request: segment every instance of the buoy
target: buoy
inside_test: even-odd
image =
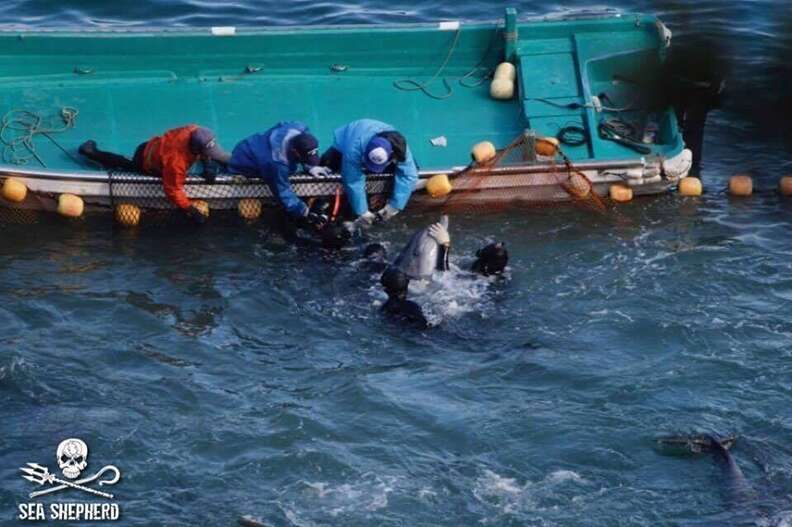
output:
[[[476,144],[472,149],[472,156],[475,162],[479,164],[485,164],[493,160],[497,154],[495,147],[492,142],[487,141]]]
[[[58,201],[57,212],[63,216],[73,218],[79,217],[83,214],[84,208],[84,202],[80,197],[72,194],[61,194]]]
[[[116,206],[115,213],[115,218],[118,223],[126,227],[133,227],[139,224],[141,216],[141,210],[137,205],[123,203]]]
[[[260,200],[251,198],[240,199],[238,206],[238,212],[241,218],[248,221],[253,221],[259,218],[262,213],[262,203]]]
[[[204,216],[208,218],[210,214],[210,210],[209,205],[206,201],[200,200],[195,200],[190,203],[197,208]]]
[[[682,178],[679,182],[678,189],[680,194],[687,197],[700,196],[702,193],[702,183],[698,178],[690,176]]]
[[[2,189],[2,194],[3,198],[11,202],[18,203],[24,201],[27,193],[27,188],[25,184],[19,180],[14,178],[7,178],[4,182]]]
[[[609,191],[610,198],[614,201],[619,203],[630,202],[633,198],[633,192],[632,188],[627,185],[623,184],[615,184],[610,186]]]
[[[753,186],[752,178],[747,175],[737,175],[730,178],[729,183],[729,191],[730,195],[738,197],[752,196]]]
[[[578,173],[572,173],[569,177],[567,191],[576,197],[581,198],[587,197],[591,191],[591,184],[584,176]]]
[[[535,150],[538,155],[546,156],[550,157],[555,155],[558,149],[559,143],[558,139],[551,137],[538,137],[535,141]]]
[[[452,190],[452,186],[447,175],[445,174],[439,174],[431,177],[426,184],[426,189],[429,195],[433,198],[440,198],[448,195]]]
[[[508,62],[504,62],[499,64],[494,72],[493,79],[504,80],[508,80],[514,82],[516,79],[516,67],[512,63]]]
[[[792,196],[792,176],[783,176],[779,182],[779,190],[782,195],[787,196]]]
[[[492,98],[500,100],[508,100],[513,98],[514,92],[514,82],[507,79],[494,79],[491,83],[490,90],[490,94]]]

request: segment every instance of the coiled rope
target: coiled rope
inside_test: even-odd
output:
[[[428,86],[435,82],[445,70],[454,54],[459,42],[461,34],[461,27],[456,30],[444,60],[431,78],[424,82],[420,82],[412,79],[395,80],[392,85],[397,89],[403,91],[420,91],[430,98],[441,100],[445,99],[453,95],[453,90],[447,78],[443,76],[442,81],[446,93],[438,95],[429,91]],[[457,82],[465,88],[475,88],[484,83],[492,75],[492,69],[483,67],[489,56],[502,30],[496,28],[480,61],[464,75],[458,78]]]
[[[26,165],[33,159],[37,160],[44,168],[48,168],[36,149],[35,140],[36,135],[43,135],[75,162],[80,162],[51,135],[64,132],[74,128],[79,111],[75,108],[66,106],[61,108],[59,114],[62,124],[53,123],[54,117],[46,117],[33,111],[22,109],[13,109],[5,114],[0,125],[0,141],[3,145],[2,156],[3,162],[18,165]]]

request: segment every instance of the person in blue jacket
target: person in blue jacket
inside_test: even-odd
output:
[[[357,218],[352,225],[353,229],[366,228],[376,221],[387,221],[404,209],[415,187],[418,177],[418,169],[404,137],[391,125],[372,119],[361,119],[350,123],[334,131],[334,143],[322,156],[320,164],[336,173],[340,171],[345,192],[353,212]],[[394,174],[394,183],[393,192],[385,206],[375,213],[369,211],[366,189],[365,173],[381,174],[390,169]]]
[[[312,227],[318,230],[326,223],[327,218],[310,210],[307,204],[296,194],[289,181],[289,177],[297,172],[300,164],[310,174],[317,178],[329,175],[329,169],[319,166],[318,141],[309,131],[305,124],[296,122],[281,122],[264,132],[251,135],[237,144],[233,150],[228,165],[230,172],[252,178],[260,178],[267,184],[288,215],[299,225]]]

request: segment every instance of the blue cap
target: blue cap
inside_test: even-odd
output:
[[[366,147],[364,158],[364,164],[368,170],[374,173],[383,173],[393,159],[393,147],[389,141],[383,137],[375,136]]]

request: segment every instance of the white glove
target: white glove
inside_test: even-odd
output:
[[[326,178],[332,175],[332,171],[329,168],[321,166],[314,166],[309,169],[308,172],[311,176],[318,178]]]
[[[351,222],[344,222],[343,227],[352,235],[353,235],[360,230],[369,228],[375,221],[376,217],[372,212],[366,211],[355,220]]]
[[[374,222],[376,220],[376,216],[372,212],[367,210],[354,221],[354,223],[357,227],[362,229],[370,227]]]
[[[439,223],[435,223],[430,226],[428,230],[428,235],[435,240],[438,244],[447,246],[450,245],[450,236],[447,230],[443,225]]]
[[[377,212],[376,217],[377,221],[385,222],[389,220],[399,213],[401,211],[395,208],[388,204],[387,204]]]

